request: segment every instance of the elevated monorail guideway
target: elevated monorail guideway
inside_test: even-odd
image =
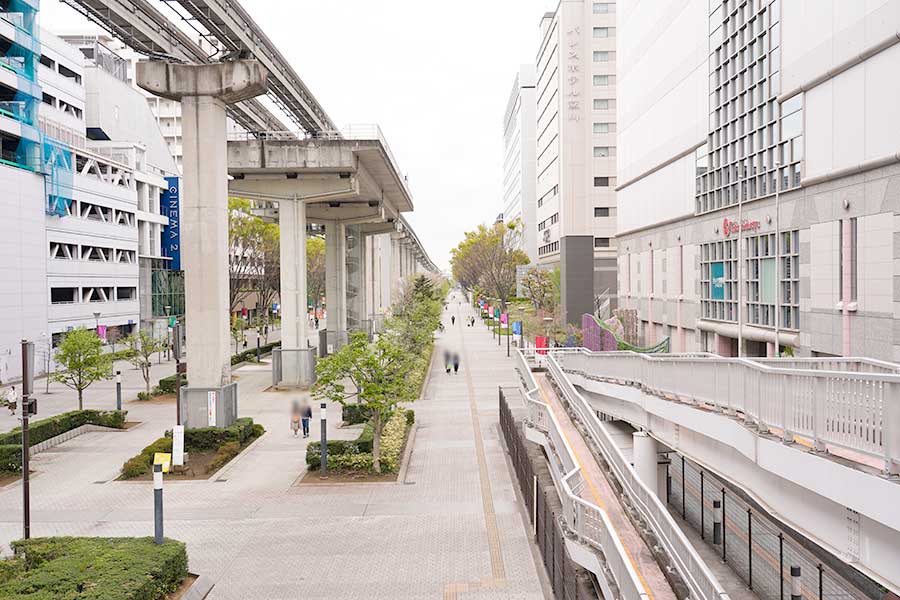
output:
[[[239,55],[247,53],[261,63],[269,72],[270,96],[293,122],[307,132],[338,131],[336,126],[287,60],[237,0],[161,0],[170,5],[179,5],[188,15],[177,12],[189,22],[193,21],[207,31],[226,51]]]
[[[151,58],[164,57],[171,60],[200,64],[214,62],[215,58],[174,24],[147,0],[61,0],[134,50]],[[227,114],[241,127],[251,132],[284,129],[282,122],[255,98],[228,107]]]

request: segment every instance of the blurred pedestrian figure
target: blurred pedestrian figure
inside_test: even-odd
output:
[[[300,431],[301,421],[301,411],[299,403],[295,400],[292,405],[291,424],[291,429],[295,438],[298,434],[299,429]]]
[[[318,330],[319,328],[319,319],[317,315],[314,319],[314,321],[315,329]]]
[[[7,391],[6,398],[7,407],[9,410],[11,415],[15,415],[16,410],[17,406],[17,394],[15,386],[13,386]]]
[[[311,405],[307,402],[305,400],[302,409],[301,416],[303,435],[304,439],[309,437],[309,431],[310,423],[312,416],[312,410]]]
[[[451,325],[455,325],[455,315],[452,315],[451,318]]]
[[[452,357],[449,351],[445,350],[444,353],[444,361],[446,372],[449,374],[452,368]]]
[[[454,373],[458,373],[460,362],[460,358],[459,354],[454,354],[452,360]]]

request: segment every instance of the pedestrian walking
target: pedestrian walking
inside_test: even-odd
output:
[[[319,319],[317,315],[314,320],[315,329],[318,330],[319,328]]]
[[[6,398],[7,407],[10,411],[10,415],[15,415],[16,410],[17,406],[17,394],[15,386],[13,386],[7,391]]]
[[[455,315],[451,315],[451,325],[455,325]]]
[[[454,374],[458,373],[460,362],[460,358],[459,354],[455,354],[454,353],[452,363],[453,361],[453,366]]]
[[[300,429],[301,423],[301,412],[299,404],[296,400],[292,405],[291,424],[291,429],[295,438],[297,436]]]
[[[304,439],[309,437],[309,431],[310,423],[312,416],[312,410],[311,406],[308,402],[304,402],[302,409],[301,415],[303,435]]]
[[[445,350],[444,353],[444,361],[446,372],[448,375],[452,368],[452,357],[449,351]]]

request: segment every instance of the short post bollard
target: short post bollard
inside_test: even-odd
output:
[[[153,469],[154,495],[154,523],[155,543],[160,546],[163,542],[163,479],[162,464],[154,464]]]
[[[713,500],[713,541],[714,545],[718,545],[722,543],[722,508],[720,500]]]
[[[321,470],[321,476],[325,477],[327,473],[327,418],[326,403],[322,402],[320,405],[321,439],[321,462],[320,466]]]
[[[791,585],[791,600],[802,600],[801,579],[801,567],[793,565],[790,567]]]
[[[256,344],[256,362],[259,363],[260,361],[260,340],[259,335],[257,335]]]
[[[121,371],[116,371],[115,381],[116,383],[116,410],[120,411],[122,408],[122,382]]]

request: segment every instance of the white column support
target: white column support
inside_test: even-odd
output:
[[[658,464],[658,443],[647,432],[639,431],[633,433],[634,468],[638,476],[661,500],[665,501],[666,490],[665,471],[662,471],[664,477],[660,478],[660,470]]]
[[[306,243],[306,205],[299,201],[280,201],[279,208],[281,278],[281,290],[280,295],[282,311],[282,349],[299,349],[307,347],[308,331],[307,268]]]
[[[346,236],[344,223],[339,222],[326,222],[325,226],[326,256],[326,326],[329,333],[328,338],[328,344],[335,347],[341,342],[340,337],[344,335],[347,330],[347,313],[346,309],[347,295],[346,250]]]

